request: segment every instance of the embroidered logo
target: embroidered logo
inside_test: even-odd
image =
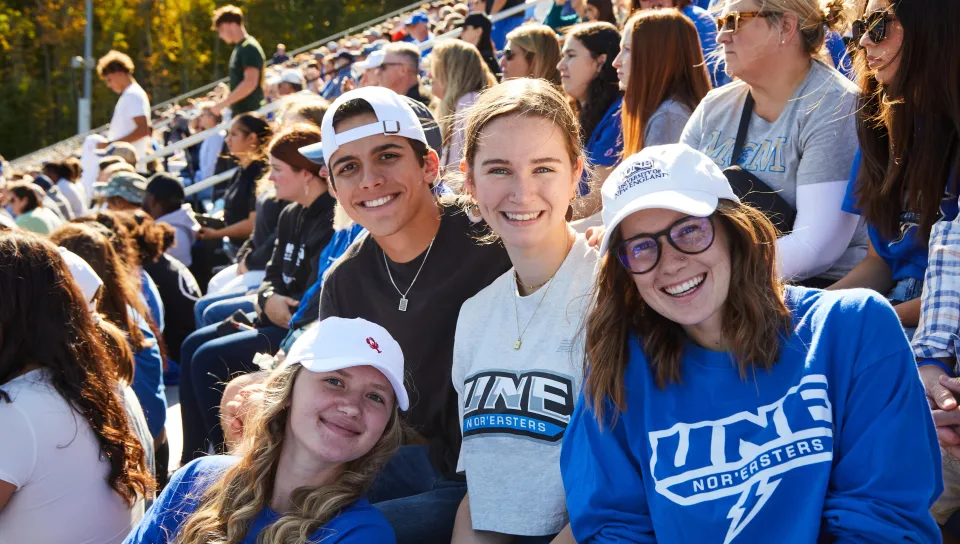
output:
[[[375,339],[369,336],[366,340],[367,345],[372,349],[376,351],[377,351],[378,354],[382,354],[382,352],[379,348],[379,346]]]
[[[744,411],[719,420],[677,424],[668,429],[648,433],[652,454],[650,464],[656,491],[678,506],[690,506],[737,496],[726,516],[731,522],[723,544],[730,544],[760,512],[778,487],[783,475],[795,469],[814,464],[832,462],[833,438],[832,408],[828,395],[828,382],[825,375],[808,375],[777,401],[752,411]]]
[[[660,168],[656,168],[653,160],[648,159],[632,165],[623,172],[622,179],[613,198],[617,198],[633,187],[646,182],[667,177],[667,174],[663,172]]]
[[[466,378],[464,385],[463,436],[465,440],[483,434],[511,435],[547,442],[559,442],[562,438],[573,411],[575,399],[572,379],[568,376],[540,370],[522,372],[497,370],[482,372]]]

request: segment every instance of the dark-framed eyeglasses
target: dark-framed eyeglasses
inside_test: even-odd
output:
[[[868,34],[872,42],[876,44],[880,43],[886,38],[887,28],[887,23],[894,21],[895,17],[887,10],[881,10],[865,15],[863,19],[855,20],[852,24],[852,37],[856,47],[862,49],[860,42],[865,34]]]
[[[636,275],[645,274],[653,270],[658,264],[662,254],[662,246],[660,238],[665,236],[670,244],[679,252],[689,255],[702,253],[711,247],[715,237],[714,219],[713,215],[706,217],[684,217],[673,223],[666,229],[657,233],[637,235],[621,242],[617,248],[617,255],[620,262],[629,272]]]
[[[731,11],[726,14],[721,16],[716,19],[717,29],[718,32],[724,32],[724,31],[736,33],[739,29],[741,19],[765,18],[771,14],[760,11]]]

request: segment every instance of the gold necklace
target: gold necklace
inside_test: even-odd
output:
[[[514,301],[518,336],[514,346],[514,350],[519,350],[522,345],[522,336],[533,321],[540,307],[548,294],[549,290],[552,285],[552,280],[559,271],[559,267],[549,279],[537,286],[538,288],[549,283],[529,320],[522,330],[520,329],[519,316],[517,301],[519,294],[515,292]],[[565,260],[568,255],[573,245],[568,236],[568,244],[564,259]],[[526,287],[520,280],[515,268],[514,274],[517,281],[522,287]]]

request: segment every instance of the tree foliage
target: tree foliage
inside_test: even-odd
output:
[[[11,159],[76,134],[77,124],[77,100],[82,94],[83,71],[71,69],[71,58],[83,55],[86,19],[84,0],[0,0],[0,154]],[[218,40],[211,26],[211,13],[226,0],[94,0],[94,31],[93,54],[96,59],[113,48],[128,53],[136,64],[135,76],[155,104],[224,76],[231,48]],[[411,0],[240,0],[232,2],[244,10],[248,31],[259,40],[269,57],[276,43],[285,43],[292,49],[326,37],[409,4]],[[91,126],[96,127],[109,122],[117,97],[94,77]]]

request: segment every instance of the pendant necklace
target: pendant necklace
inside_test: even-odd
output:
[[[553,283],[552,281],[559,269],[545,282],[536,287],[541,287],[546,284],[546,288],[532,315],[522,330],[520,329],[519,314],[517,300],[519,297],[519,293],[515,291],[514,301],[518,336],[513,348],[518,351],[522,345],[522,337],[534,319],[541,305],[548,294],[549,290]],[[521,287],[523,285],[515,268],[514,273],[517,282]],[[572,246],[572,242],[568,241],[568,247],[565,255],[568,255]]]
[[[423,268],[431,250],[436,237],[435,235],[429,245],[424,258],[418,270],[406,292],[401,292],[394,281],[387,259],[385,252],[383,254],[384,263],[387,270],[389,279],[397,292],[401,297],[399,303],[398,310],[402,312],[407,311],[408,303],[407,295],[410,291],[417,280]]]

